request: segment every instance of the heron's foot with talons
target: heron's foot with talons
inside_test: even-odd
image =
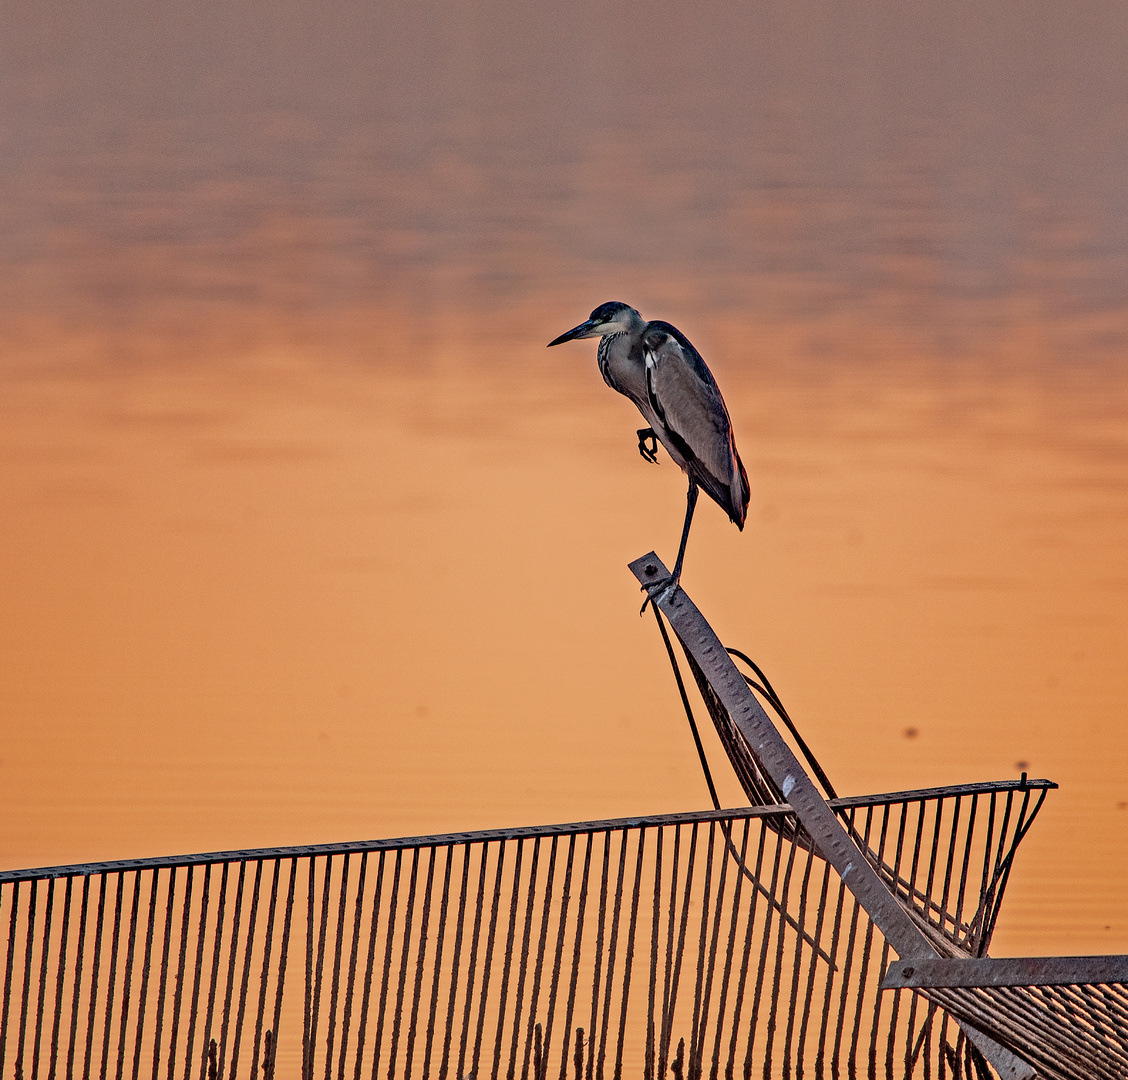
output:
[[[656,434],[651,427],[637,430],[639,451],[642,457],[652,463],[658,463],[657,455],[658,443]]]
[[[677,589],[679,585],[679,578],[670,575],[659,580],[642,586],[642,591],[647,592],[647,597],[640,609],[640,616],[644,614],[647,607],[652,603],[656,604],[668,594]]]

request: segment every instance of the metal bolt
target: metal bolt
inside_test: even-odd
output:
[[[652,576],[657,572],[657,568],[655,564],[651,563],[645,567],[645,571],[648,576]]]
[[[914,973],[915,969],[911,966],[906,966],[903,970],[903,974],[905,978],[910,978]]]

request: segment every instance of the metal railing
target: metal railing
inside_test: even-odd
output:
[[[468,1077],[543,1078],[797,1076],[944,1076],[963,1038],[945,1013],[911,990],[878,992],[891,950],[834,870],[803,839],[788,806],[774,806],[359,843],[218,853],[0,873],[0,926],[7,925],[0,1032],[0,1077],[283,1078]],[[1049,783],[1010,781],[831,801],[921,919],[974,954],[989,940],[1010,861]]]

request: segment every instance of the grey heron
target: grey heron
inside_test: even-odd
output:
[[[684,335],[668,322],[643,320],[639,312],[622,302],[606,302],[595,309],[587,320],[551,341],[549,347],[571,340],[600,336],[597,358],[601,374],[608,386],[631,399],[650,425],[638,431],[640,454],[653,463],[659,441],[688,477],[687,509],[679,550],[671,576],[647,590],[651,598],[678,585],[699,488],[703,488],[742,531],[746,518],[749,495],[748,478],[736,447],[730,418],[717,383],[699,353]]]

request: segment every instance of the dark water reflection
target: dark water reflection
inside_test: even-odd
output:
[[[724,384],[755,490],[751,527],[741,537],[709,509],[695,530],[685,582],[739,643],[759,651],[846,791],[983,778],[1029,768],[1066,784],[1032,846],[1007,940],[1015,949],[1128,949],[1123,903],[1125,759],[1128,437],[1128,86],[1122,77],[1128,10],[1115,5],[760,5],[458,5],[220,12],[180,7],[0,10],[0,371],[5,629],[5,864],[304,840],[679,808],[702,799],[650,628],[638,623],[625,561],[676,539],[683,490],[671,468],[649,471],[630,452],[634,418],[600,383],[588,350],[545,354],[543,344],[603,299],[622,298],[676,322],[700,345]]]
[[[661,10],[649,5],[434,5],[403,16],[384,6],[326,13],[294,5],[270,15],[183,11],[5,14],[3,144],[5,306],[128,339],[139,330],[199,337],[313,338],[370,359],[393,323],[420,356],[457,323],[494,327],[500,310],[519,317],[625,291],[642,303],[735,319],[747,330],[765,321],[816,323],[844,316],[909,332],[929,350],[986,359],[1014,326],[1040,325],[1046,353],[1116,354],[1122,348],[1128,231],[1128,91],[1120,74],[1128,16],[1114,4],[1076,14],[1050,4],[1002,4],[981,11],[934,4],[926,13],[882,3],[856,13],[821,4],[766,5],[752,15],[720,4]]]

